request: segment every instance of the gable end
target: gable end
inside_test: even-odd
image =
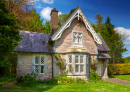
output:
[[[102,43],[101,39],[100,39],[95,31],[91,25],[86,17],[82,11],[79,6],[76,8],[76,9],[69,17],[63,24],[51,37],[52,41],[54,41],[60,38],[64,30],[68,28],[69,26],[70,28],[71,23],[74,19],[78,17],[78,21],[79,19],[80,18],[81,18],[85,24],[86,28],[89,30],[93,37],[95,42],[98,44],[102,44]]]

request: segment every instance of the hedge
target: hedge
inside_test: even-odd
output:
[[[130,74],[130,63],[126,63],[124,64],[108,64],[108,74],[111,75],[126,75]]]

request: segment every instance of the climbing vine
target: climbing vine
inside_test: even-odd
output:
[[[56,54],[55,57],[57,62],[56,63],[58,66],[60,70],[60,75],[65,76],[68,72],[73,70],[72,67],[68,67],[70,68],[67,70],[66,69],[66,63],[65,59],[62,58],[60,53]],[[64,55],[64,54],[63,53],[63,55]]]

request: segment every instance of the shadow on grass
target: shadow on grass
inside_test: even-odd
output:
[[[109,78],[117,78],[113,75],[109,75]]]

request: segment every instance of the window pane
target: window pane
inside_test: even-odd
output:
[[[72,65],[70,64],[68,65],[69,69],[69,72],[73,73],[72,72]]]
[[[44,73],[44,66],[41,66],[41,73]]]
[[[69,55],[69,63],[72,63],[72,55]]]
[[[83,63],[83,56],[80,56],[80,63]]]
[[[74,43],[76,43],[78,42],[78,38],[77,35],[79,35],[75,32],[73,33],[73,37],[74,41],[73,39]]]
[[[77,39],[78,41],[77,37],[74,37],[74,43],[77,43],[78,42]]]
[[[75,63],[78,63],[78,57],[80,56],[75,56]]]
[[[75,72],[78,73],[79,71],[79,65],[75,65]]]
[[[39,67],[37,66],[35,66],[35,73],[39,73]]]
[[[38,64],[39,62],[39,57],[37,55],[35,58],[35,64]]]
[[[44,57],[41,57],[41,64],[44,64]]]
[[[84,68],[83,70],[84,66],[85,65],[80,65],[80,72],[83,73],[83,72]]]

